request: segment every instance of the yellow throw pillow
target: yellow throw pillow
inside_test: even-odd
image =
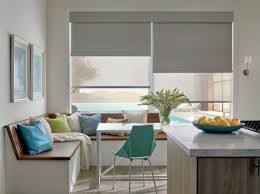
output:
[[[52,133],[60,133],[71,132],[71,131],[69,127],[66,115],[59,115],[55,118],[45,118],[51,127]]]

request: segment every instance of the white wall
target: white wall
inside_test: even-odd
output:
[[[260,93],[257,89],[257,85],[260,80],[258,75],[260,72],[260,57],[259,53],[260,47],[260,29],[259,22],[260,14],[259,10],[260,4],[260,0],[170,0],[165,0],[161,1],[155,0],[127,0],[129,1],[115,0],[106,1],[98,0],[49,0],[48,3],[48,80],[48,111],[61,111],[59,112],[69,111],[70,98],[69,95],[70,88],[69,71],[69,34],[68,15],[69,11],[128,11],[217,11],[234,11],[235,19],[234,25],[235,35],[235,51],[234,88],[234,113],[244,119],[259,119],[260,115],[260,103],[257,102],[260,97]],[[249,78],[243,77],[239,68],[240,63],[243,62],[244,55],[252,55],[254,64],[251,70],[251,74]]]
[[[45,50],[47,41],[47,19],[46,15],[47,7],[47,0],[0,0],[0,90],[1,88],[0,97],[0,193],[5,194],[5,187],[4,156],[4,130],[2,127],[7,124],[27,118],[31,116],[39,115],[46,112],[46,100],[41,101],[20,103],[10,103],[10,44],[9,33],[18,35],[28,41],[39,46]]]

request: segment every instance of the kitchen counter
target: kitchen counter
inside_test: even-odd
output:
[[[188,156],[195,157],[260,157],[260,134],[244,129],[240,129],[239,131],[229,134],[214,134],[206,133],[200,130],[193,126],[164,126],[163,131],[167,134],[168,138],[170,138],[182,149],[183,149]]]
[[[213,134],[205,133],[191,125],[189,126],[172,126],[163,126],[163,130],[167,135],[167,192],[171,194],[260,194],[260,134],[243,129],[230,134]]]

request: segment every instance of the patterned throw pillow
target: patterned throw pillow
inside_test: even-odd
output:
[[[129,123],[147,123],[147,118],[148,110],[138,111],[125,111],[123,110],[124,119],[127,119]]]
[[[107,123],[126,123],[129,121],[126,119],[116,119],[109,117],[108,116]],[[110,135],[121,136],[121,137],[126,135],[126,133],[124,132],[113,132],[109,133],[104,133]]]
[[[52,133],[58,133],[71,132],[71,131],[68,124],[67,120],[66,115],[59,115],[55,118],[45,118],[51,127]]]
[[[97,115],[89,116],[83,115],[79,115],[79,117],[81,128],[84,134],[89,135],[96,135],[96,131],[99,123],[101,123],[101,114],[95,114]]]

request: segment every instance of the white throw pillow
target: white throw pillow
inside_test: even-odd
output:
[[[78,112],[76,112],[71,115],[67,117],[67,120],[70,128],[72,132],[82,132],[81,129],[81,127],[79,117],[80,113]]]
[[[127,119],[129,123],[147,123],[147,118],[148,110],[140,111],[125,111],[123,110],[124,119]]]
[[[44,117],[36,117],[32,118],[31,116],[29,123],[30,121],[30,124],[37,123],[35,122],[39,122],[43,123],[44,126],[47,133],[51,140],[51,141],[53,145],[53,141],[54,142],[52,133],[51,128],[49,124],[45,119]]]

